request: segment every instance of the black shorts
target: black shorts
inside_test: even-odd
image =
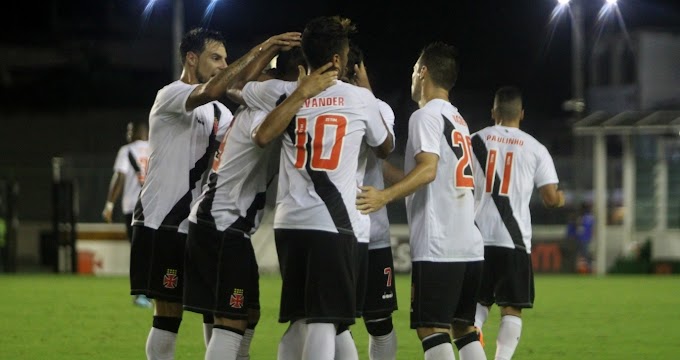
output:
[[[184,280],[184,258],[186,235],[173,230],[156,230],[135,224],[133,231],[130,260],[130,282],[132,295],[145,295],[150,298],[173,302],[182,303]]]
[[[486,307],[495,304],[502,306],[511,306],[517,308],[532,308],[535,296],[533,271],[531,257],[525,250],[493,246],[485,246],[485,262],[478,302]]]
[[[459,262],[437,262],[415,261],[412,269],[411,308],[411,328],[429,327],[448,328],[453,324],[473,325],[475,318],[477,298],[483,265],[483,261]]]
[[[189,311],[232,319],[248,319],[248,309],[259,309],[259,275],[257,262],[251,240],[242,233],[230,230],[220,231],[202,224],[195,224],[190,221],[187,241],[185,263],[184,309]]]
[[[371,249],[368,250],[368,261],[367,284],[365,294],[365,299],[363,305],[363,317],[367,320],[381,319],[390,316],[392,312],[398,309],[397,302],[392,251],[390,246],[385,248]]]
[[[127,214],[124,214],[124,218],[126,229],[127,237],[130,242],[132,241],[132,222],[133,214],[131,213]]]
[[[311,230],[275,229],[275,239],[283,283],[282,287],[279,320],[282,323],[304,319],[309,323],[330,323],[350,325],[355,323],[356,309],[356,238],[352,235]]]
[[[356,293],[356,317],[361,318],[363,314],[363,310],[364,306],[367,287],[368,265],[368,243],[364,243],[358,242],[356,250],[356,270],[357,278],[356,282],[357,286]]]

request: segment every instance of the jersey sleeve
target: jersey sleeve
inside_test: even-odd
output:
[[[441,156],[440,151],[440,143],[443,131],[443,124],[441,119],[436,119],[429,115],[424,111],[418,110],[413,113],[409,122],[409,136],[411,139],[414,152],[414,156],[422,152],[432,153]]]
[[[216,106],[220,109],[220,120],[217,129],[216,134],[216,138],[221,140],[224,136],[231,124],[234,120],[234,116],[232,112],[225,106],[219,102],[215,102]]]
[[[366,113],[368,117],[366,125],[366,142],[369,146],[374,147],[380,146],[387,138],[388,134],[389,134],[382,120],[382,115],[379,108],[378,101],[371,92],[365,89],[361,89],[361,92],[365,90],[365,94],[361,93],[363,98],[364,94],[366,100]]]
[[[286,82],[281,80],[274,79],[260,82],[253,81],[246,83],[242,90],[241,95],[247,106],[254,109],[257,109],[269,112],[287,95],[286,88]]]
[[[382,118],[387,125],[387,129],[392,136],[393,140],[393,146],[392,151],[396,147],[396,139],[394,131],[395,115],[390,105],[383,101],[378,98],[378,105]]]
[[[164,112],[183,114],[191,113],[185,109],[187,100],[190,95],[199,84],[188,84],[181,81],[176,81],[163,89],[158,101],[163,101],[159,105],[163,108]]]
[[[537,188],[541,187],[548,184],[555,184],[559,183],[558,177],[556,171],[553,160],[547,149],[542,144],[538,146],[537,159],[537,166],[534,178],[534,182]]]
[[[130,168],[130,164],[128,156],[129,151],[128,146],[122,146],[119,150],[116,157],[114,164],[113,170],[116,172],[124,173],[124,174],[128,172]]]

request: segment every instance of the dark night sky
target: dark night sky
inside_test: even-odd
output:
[[[344,15],[354,20],[359,31],[355,38],[366,54],[366,62],[376,95],[390,103],[403,124],[415,105],[409,98],[410,75],[419,51],[429,41],[440,40],[454,44],[461,52],[461,73],[451,99],[475,130],[487,125],[493,93],[498,86],[512,84],[523,88],[527,113],[526,127],[537,132],[555,129],[555,123],[564,124],[568,114],[561,110],[561,103],[571,96],[570,24],[566,16],[560,20],[549,44],[550,28],[548,21],[556,0],[489,0],[435,1],[375,2],[369,0],[358,2],[235,0],[219,0],[215,7],[209,26],[225,33],[230,54],[237,57],[229,43],[252,45],[275,33],[301,30],[307,20],[316,15]],[[158,0],[145,26],[140,19],[146,0],[52,0],[38,3],[24,1],[16,12],[5,11],[0,43],[56,45],[66,43],[69,37],[85,36],[95,45],[99,39],[127,37],[132,47],[139,38],[169,36],[172,0]],[[680,0],[620,0],[620,8],[629,31],[642,27],[680,27]],[[187,29],[201,24],[204,11],[210,0],[185,0],[185,25]],[[577,0],[586,4],[587,52],[592,48],[595,16],[604,0]],[[154,94],[157,89],[172,79],[168,69],[160,75],[138,74],[140,87],[149,86],[144,94]],[[131,94],[130,102],[150,105],[153,99]],[[158,62],[166,68],[170,52],[158,55]],[[81,73],[73,82],[96,83]],[[116,92],[117,102],[126,103],[125,92]],[[611,21],[604,32],[618,31],[618,26]],[[120,30],[111,29],[111,21],[119,22]],[[96,63],[86,67],[96,74]]]

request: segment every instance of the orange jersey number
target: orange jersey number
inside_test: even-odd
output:
[[[316,118],[314,125],[311,148],[311,156],[308,157],[306,143],[307,145],[309,135],[307,131],[307,118],[296,118],[295,142],[296,152],[296,157],[295,168],[303,169],[309,159],[311,159],[310,166],[313,170],[330,171],[337,169],[340,159],[344,138],[346,131],[347,120],[344,116],[332,114],[325,114]]]

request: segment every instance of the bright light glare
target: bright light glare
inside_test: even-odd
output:
[[[571,0],[558,0],[558,3],[563,6],[566,5],[568,5],[570,1]]]
[[[606,0],[607,3],[611,5],[615,5],[617,2],[617,0]]]

